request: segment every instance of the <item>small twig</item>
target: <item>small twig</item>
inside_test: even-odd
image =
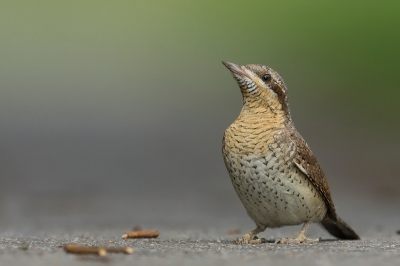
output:
[[[159,232],[156,230],[149,230],[145,231],[138,231],[126,232],[122,237],[123,239],[132,238],[155,238],[159,236]]]
[[[65,245],[64,248],[65,251],[69,253],[82,254],[95,254],[102,257],[106,255],[107,253],[106,249],[101,247],[82,246],[78,245]]]

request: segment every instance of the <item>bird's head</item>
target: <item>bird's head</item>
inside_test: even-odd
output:
[[[223,64],[231,71],[241,90],[243,97],[243,101],[244,107],[251,109],[264,109],[270,111],[275,114],[281,114],[287,117],[289,116],[289,110],[287,92],[286,86],[281,76],[274,70],[266,66],[254,64],[242,65],[237,65],[233,63],[222,61]]]

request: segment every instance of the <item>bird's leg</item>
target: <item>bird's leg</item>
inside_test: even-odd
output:
[[[306,222],[303,226],[300,232],[296,238],[295,239],[291,239],[285,238],[279,239],[274,243],[287,244],[298,244],[305,243],[310,244],[319,242],[320,239],[311,239],[306,237],[305,234],[310,224],[310,222]]]
[[[264,231],[265,229],[260,228],[262,227],[257,226],[257,228],[250,232],[242,236],[242,238],[236,240],[236,244],[259,244],[261,243],[261,239],[251,239],[259,233]]]

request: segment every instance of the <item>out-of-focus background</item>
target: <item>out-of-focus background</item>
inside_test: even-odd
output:
[[[137,224],[178,230],[196,227],[201,229],[239,227],[245,231],[254,228],[232,187],[221,156],[221,140],[224,131],[240,112],[242,99],[238,87],[221,60],[242,64],[257,63],[271,66],[283,76],[289,89],[291,112],[297,128],[312,148],[327,175],[339,214],[367,237],[374,230],[387,231],[399,224],[400,194],[399,176],[400,126],[399,120],[400,78],[400,2],[330,1],[292,1],[279,1],[2,1],[0,8],[0,229],[5,230],[19,230],[59,228],[70,230],[91,228],[95,225],[101,228],[127,228]]]

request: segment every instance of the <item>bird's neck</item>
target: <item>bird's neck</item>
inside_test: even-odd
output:
[[[281,110],[271,107],[262,107],[264,106],[256,107],[251,107],[244,105],[240,114],[237,120],[243,123],[271,125],[269,126],[273,127],[277,127],[275,128],[283,127],[287,124],[288,118],[287,114]]]

